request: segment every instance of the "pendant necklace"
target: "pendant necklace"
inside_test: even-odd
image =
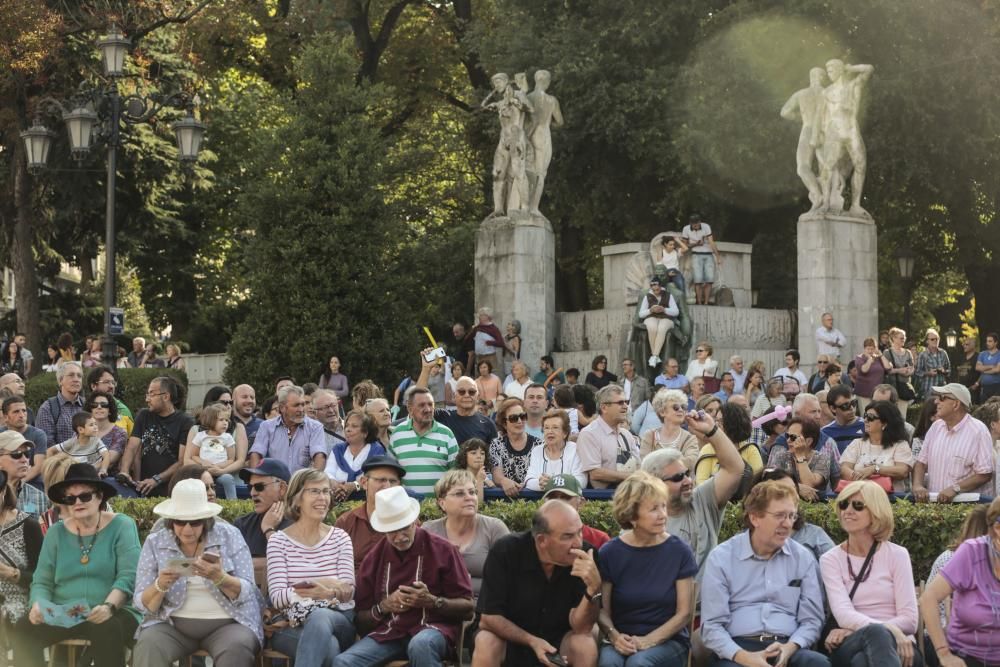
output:
[[[100,519],[98,522],[97,528],[89,544],[85,544],[83,537],[78,531],[77,535],[78,541],[81,552],[80,563],[84,565],[88,564],[90,559],[89,555],[94,547],[100,528]]]

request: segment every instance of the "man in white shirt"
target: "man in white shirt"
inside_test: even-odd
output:
[[[708,305],[715,277],[716,267],[721,265],[721,261],[710,226],[706,223],[702,222],[699,214],[695,213],[689,217],[689,224],[683,227],[681,237],[692,253],[693,273],[693,281],[696,298],[696,304]]]
[[[833,326],[833,317],[832,313],[826,312],[821,317],[822,326],[817,329],[815,335],[817,349],[817,353],[821,355],[826,355],[834,360],[838,360],[841,353],[841,349],[846,345],[846,336]]]
[[[808,379],[799,367],[800,357],[799,350],[791,349],[786,352],[785,357],[786,368],[779,369],[775,372],[775,376],[795,378],[798,382],[802,392],[807,390]]]

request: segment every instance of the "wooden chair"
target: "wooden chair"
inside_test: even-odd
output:
[[[286,666],[287,667],[291,667],[292,663],[292,658],[284,654],[269,648],[264,648],[258,655],[257,667],[271,667],[271,660],[283,660]]]
[[[57,650],[60,646],[66,647],[67,653],[67,667],[77,667],[78,651],[81,652],[86,648],[90,646],[90,641],[82,639],[68,639],[49,646],[49,667],[56,667],[56,660]]]
[[[698,606],[699,596],[699,583],[695,580],[692,591],[692,613],[688,628],[689,632],[689,641],[693,638],[695,632],[698,627],[700,618]],[[687,667],[692,667],[694,657],[693,640],[689,650]]]

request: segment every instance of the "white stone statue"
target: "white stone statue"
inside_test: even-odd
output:
[[[561,127],[564,123],[561,109],[557,98],[546,92],[551,80],[550,72],[540,69],[534,73],[535,89],[527,96],[531,104],[532,110],[529,116],[527,133],[528,143],[528,170],[530,189],[530,211],[534,214],[540,214],[539,205],[545,182],[547,171],[552,155],[551,126]]]
[[[497,148],[495,152],[492,172],[494,209],[490,217],[500,216],[515,211],[527,210],[529,203],[529,189],[526,170],[527,144],[525,129],[525,115],[533,110],[526,94],[527,84],[523,74],[518,75],[518,90],[511,84],[509,76],[504,73],[497,73],[491,79],[493,90],[481,103],[482,109],[496,110],[500,118],[501,132]]]
[[[797,172],[808,190],[812,207],[810,212],[828,212],[870,218],[869,214],[861,205],[867,165],[865,145],[858,126],[858,115],[863,88],[875,70],[872,65],[848,65],[834,58],[826,63],[826,72],[831,82],[826,88],[822,87],[823,70],[816,68],[810,69],[810,86],[794,93],[781,110],[782,117],[792,120],[801,119],[803,124],[796,153]],[[844,211],[844,188],[850,176],[852,200],[849,210]],[[814,156],[819,174],[814,170]]]

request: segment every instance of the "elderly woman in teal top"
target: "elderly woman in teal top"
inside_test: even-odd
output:
[[[48,488],[49,499],[62,506],[62,521],[51,526],[45,536],[31,587],[29,623],[14,640],[19,667],[43,667],[42,648],[69,638],[81,638],[91,641],[77,664],[101,667],[125,667],[125,650],[131,643],[140,618],[138,612],[130,606],[140,549],[137,527],[132,518],[110,512],[106,501],[115,495],[115,489],[101,479],[93,466],[83,463],[70,466],[63,481]],[[49,624],[46,620],[59,620],[49,615],[54,605],[74,606],[79,603],[85,611],[80,622],[71,627]]]
[[[244,667],[251,664],[263,641],[261,594],[255,584],[252,557],[239,529],[215,519],[223,507],[208,500],[205,483],[197,479],[185,479],[174,486],[170,499],[160,503],[152,511],[165,519],[164,526],[147,537],[140,557],[134,597],[135,606],[145,614],[133,655],[133,663],[138,667],[167,667],[200,649],[208,651],[215,667]]]

